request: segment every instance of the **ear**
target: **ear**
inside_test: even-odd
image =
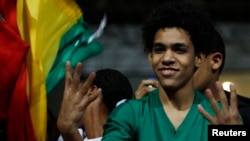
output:
[[[149,52],[148,55],[147,54],[149,64],[152,65],[152,52]]]
[[[213,70],[218,70],[222,64],[223,58],[222,54],[218,52],[214,53],[213,53],[208,56],[209,57],[209,61],[210,65]]]
[[[195,67],[197,68],[201,66],[202,64],[202,62],[204,62],[206,58],[206,55],[202,53],[198,53],[197,55],[196,53],[195,60]]]

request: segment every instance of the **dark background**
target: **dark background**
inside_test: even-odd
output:
[[[167,0],[83,0],[77,0],[77,1],[83,10],[85,19],[89,22],[93,24],[98,23],[100,19],[103,15],[103,13],[107,13],[109,19],[109,23],[115,24],[132,23],[140,23],[144,15],[149,12],[150,9],[154,7],[158,4],[163,2]],[[249,17],[250,9],[250,0],[185,0],[187,1],[191,1],[198,5],[207,11],[211,14],[211,18],[215,21],[234,22],[250,22],[250,15]]]

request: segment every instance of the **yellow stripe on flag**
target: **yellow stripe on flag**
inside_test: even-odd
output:
[[[17,21],[19,30],[21,35],[24,40],[30,44],[30,50],[27,57],[28,75],[28,81],[27,87],[32,121],[36,138],[37,138],[37,141],[46,141],[46,133],[47,121],[46,117],[47,113],[46,88],[45,86],[46,79],[56,57],[60,42],[61,38],[77,21],[82,15],[81,10],[74,0],[17,0]]]

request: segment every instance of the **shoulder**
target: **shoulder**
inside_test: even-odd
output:
[[[111,112],[111,116],[113,115],[117,115],[117,114],[119,115],[121,113],[126,114],[130,114],[130,115],[134,113],[136,113],[141,109],[143,108],[143,104],[145,101],[144,97],[143,99],[134,99],[128,100],[122,103],[118,106]]]
[[[124,102],[115,108],[111,113],[109,117],[109,118],[123,120],[134,120],[137,118],[142,116],[144,112],[144,111],[148,111],[150,107],[151,107],[157,103],[155,99],[158,98],[158,94],[155,90],[155,92],[151,92],[149,95],[144,97],[140,99],[134,99],[128,100]],[[126,115],[128,116],[123,116]]]

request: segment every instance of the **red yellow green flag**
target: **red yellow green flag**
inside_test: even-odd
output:
[[[46,141],[47,115],[47,102],[46,97],[58,82],[63,78],[65,73],[64,68],[66,60],[70,60],[74,67],[78,61],[84,61],[93,56],[97,55],[102,51],[103,47],[95,40],[87,44],[82,42],[82,39],[87,38],[92,34],[88,25],[83,18],[83,14],[80,8],[74,0],[1,0],[0,7],[0,12],[1,16],[0,23],[1,27],[0,34],[0,62],[3,69],[0,70],[1,79],[0,82],[1,86],[0,91],[0,103],[2,107],[0,109],[0,121],[6,121],[7,125],[7,129],[8,141]]]

